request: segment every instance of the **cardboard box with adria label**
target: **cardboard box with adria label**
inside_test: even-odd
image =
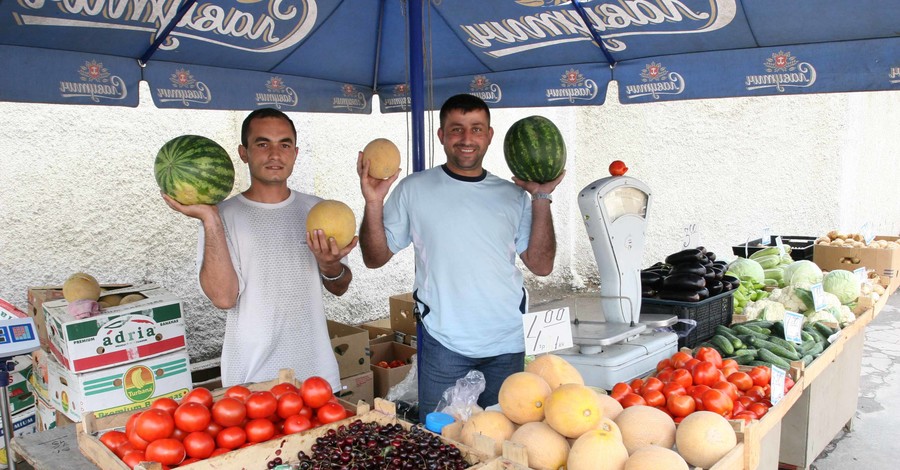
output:
[[[49,350],[50,345],[46,322],[43,309],[43,303],[64,298],[61,284],[60,285],[42,286],[29,287],[27,291],[27,299],[28,304],[26,313],[34,319],[40,342],[42,347]],[[105,295],[107,291],[116,290],[131,287],[133,284],[101,284],[102,295]]]
[[[900,275],[900,249],[877,248],[869,246],[859,247],[851,247],[816,244],[814,248],[813,262],[823,270],[828,271],[840,269],[851,271],[861,267],[873,270],[880,276],[882,285],[887,287],[891,281]],[[889,242],[900,242],[900,237],[890,236],[875,236],[874,241],[883,240]]]
[[[49,331],[50,349],[58,362],[73,372],[87,372],[116,366],[172,352],[185,348],[185,329],[180,299],[154,283],[104,292],[105,295],[117,294],[121,295],[140,294],[145,299],[123,305],[102,309],[99,315],[81,319],[74,318],[67,310],[68,301],[60,300],[45,302],[42,306]]]

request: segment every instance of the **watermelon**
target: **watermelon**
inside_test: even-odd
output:
[[[542,183],[553,180],[560,175],[565,166],[566,160],[566,149],[564,141],[560,132],[553,122],[542,116],[535,115],[524,118],[514,123],[506,134],[503,147],[504,155],[509,168],[514,175],[521,180]]]
[[[172,139],[162,146],[156,157],[154,167],[156,181],[163,192],[182,204],[188,205],[197,204],[216,204],[228,197],[234,185],[235,173],[232,161],[225,149],[209,138],[195,135],[183,135]]]

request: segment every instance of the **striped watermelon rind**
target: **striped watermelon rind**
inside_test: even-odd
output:
[[[522,180],[543,183],[557,178],[565,167],[566,159],[566,147],[561,133],[553,122],[542,116],[535,115],[521,119],[513,124],[507,132],[504,141],[503,150],[507,164],[513,175]]]
[[[228,197],[234,185],[235,175],[234,165],[226,150],[213,140],[202,136],[192,135],[183,135],[172,139],[162,146],[155,159],[154,170],[156,181],[163,192],[182,204],[188,205],[199,204],[217,204]]]

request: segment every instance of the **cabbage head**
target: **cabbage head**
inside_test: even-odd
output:
[[[858,299],[860,292],[860,283],[856,276],[851,272],[846,270],[833,270],[824,276],[823,285],[824,290],[837,296],[842,304],[848,304]]]
[[[737,259],[728,265],[727,271],[731,273],[741,280],[747,278],[751,279],[754,283],[761,284],[765,281],[764,270],[760,264],[754,260],[738,257]]]
[[[792,263],[784,268],[783,278],[783,282],[787,285],[803,287],[807,287],[822,282],[823,278],[823,274],[820,268],[813,262],[809,260],[800,260]]]

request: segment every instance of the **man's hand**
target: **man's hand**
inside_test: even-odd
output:
[[[400,169],[393,175],[386,179],[379,179],[369,176],[368,172],[370,162],[364,159],[362,150],[358,153],[357,170],[360,180],[360,184],[362,195],[367,203],[374,202],[382,203],[386,197],[392,184],[399,177]]]
[[[174,210],[192,218],[204,221],[210,220],[218,215],[218,208],[214,205],[197,204],[191,205],[183,205],[161,191],[160,193],[168,206]]]
[[[559,176],[555,179],[544,183],[540,183],[521,180],[514,176],[512,178],[513,182],[518,186],[522,188],[530,194],[541,193],[551,194],[565,176],[566,172],[564,169]]]
[[[316,259],[321,271],[327,276],[332,277],[340,273],[341,260],[345,257],[357,246],[358,241],[358,237],[355,236],[347,246],[339,249],[333,236],[327,238],[323,230],[318,229],[311,232],[307,232],[307,242],[310,249]]]

